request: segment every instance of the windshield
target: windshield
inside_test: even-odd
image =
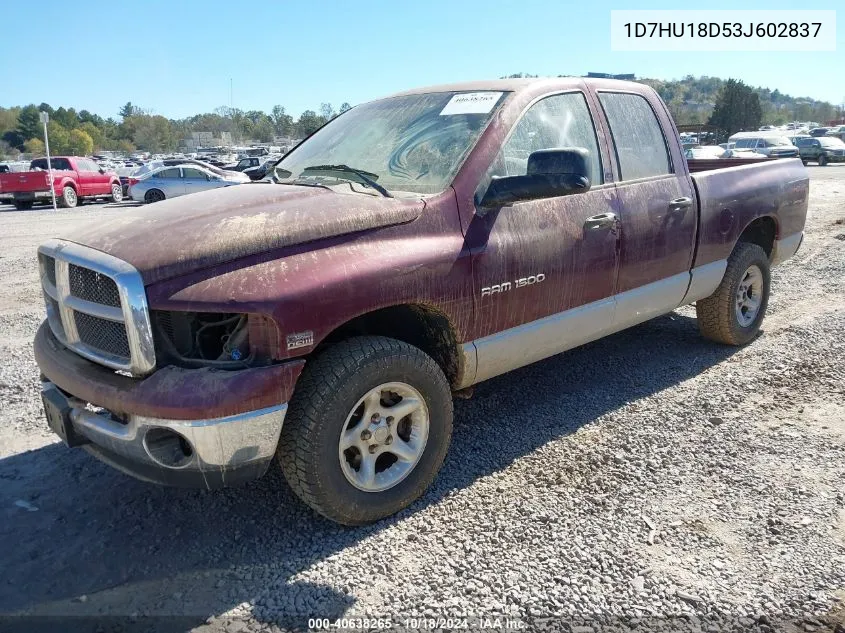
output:
[[[825,147],[831,147],[840,148],[845,147],[845,142],[839,138],[833,137],[823,137],[818,139],[820,144]]]
[[[503,92],[486,92],[466,93],[445,92],[394,97],[358,106],[331,121],[290,153],[276,165],[275,175],[281,182],[316,181],[347,179],[345,173],[304,172],[305,168],[323,165],[343,165],[370,174],[377,183],[389,191],[402,191],[420,194],[435,194],[446,188],[502,100]]]
[[[785,137],[770,137],[765,139],[767,144],[769,147],[788,146],[792,145],[789,139]]]

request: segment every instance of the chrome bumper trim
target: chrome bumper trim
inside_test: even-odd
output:
[[[261,409],[223,418],[188,420],[172,420],[129,415],[125,424],[111,417],[88,409],[85,402],[66,396],[70,410],[70,419],[76,432],[106,450],[140,463],[165,469],[202,471],[240,468],[250,463],[267,461],[273,457],[287,410],[287,404]],[[181,436],[191,448],[192,456],[178,466],[170,466],[152,458],[145,439],[151,429],[165,429]],[[41,388],[59,390],[52,382],[43,382]]]
[[[803,230],[780,240],[775,241],[771,256],[771,266],[776,266],[791,258],[796,253],[803,241],[804,235]]]

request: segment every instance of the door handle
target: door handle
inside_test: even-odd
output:
[[[593,216],[586,219],[583,227],[588,230],[593,230],[611,227],[615,227],[617,220],[617,215],[611,212],[608,212]]]
[[[671,212],[677,212],[684,211],[692,205],[692,199],[689,197],[680,197],[670,201],[667,209]]]

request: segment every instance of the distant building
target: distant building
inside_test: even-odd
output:
[[[588,78],[604,78],[631,81],[635,81],[635,74],[631,73],[619,74],[604,73],[596,72],[588,72],[586,76]]]
[[[231,132],[220,132],[218,136],[211,132],[192,132],[190,138],[184,139],[181,146],[187,151],[195,151],[201,147],[228,147],[232,145]]]

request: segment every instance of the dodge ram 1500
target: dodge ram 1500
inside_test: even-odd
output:
[[[714,169],[687,163],[668,110],[653,90],[637,83],[562,78],[478,82],[413,90],[357,106],[332,120],[280,160],[263,181],[162,202],[45,242],[38,253],[47,317],[34,342],[47,421],[59,437],[127,473],[152,482],[214,488],[262,476],[275,459],[298,497],[328,518],[346,524],[364,524],[392,514],[412,503],[431,484],[446,456],[452,430],[453,392],[693,303],[703,335],[720,344],[742,345],[754,340],[767,309],[771,267],[792,256],[801,244],[808,201],[808,179],[800,159],[785,159]]]

